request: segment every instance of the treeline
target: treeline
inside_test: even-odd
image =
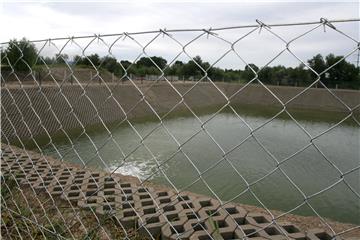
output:
[[[243,70],[239,69],[224,69],[217,67],[210,67],[210,63],[202,60],[200,56],[196,56],[194,59],[187,62],[177,61],[168,65],[167,60],[159,56],[143,57],[132,63],[126,60],[119,61],[115,58],[111,56],[100,57],[97,53],[86,56],[74,56],[71,60],[67,54],[57,54],[54,58],[45,57],[37,58],[37,50],[33,44],[29,43],[25,38],[19,41],[13,40],[2,54],[6,54],[7,58],[2,58],[2,65],[6,66],[10,63],[17,71],[26,71],[29,67],[40,66],[46,64],[50,65],[57,64],[67,64],[79,67],[96,67],[101,70],[106,70],[121,78],[125,72],[138,76],[153,75],[160,75],[162,70],[167,75],[171,75],[178,76],[185,79],[199,79],[205,75],[204,69],[208,77],[214,81],[222,81],[229,82],[233,81],[244,82],[250,81],[256,77],[256,73],[259,80],[266,84],[276,85],[307,86],[315,80],[319,78],[328,87],[334,88],[334,87],[354,89],[360,89],[360,79],[359,68],[349,62],[342,60],[343,56],[337,56],[330,54],[325,57],[319,54],[308,60],[307,62],[309,66],[313,71],[307,68],[304,64],[294,67],[277,66],[260,68],[254,64],[249,64]],[[18,61],[19,57],[25,61]]]

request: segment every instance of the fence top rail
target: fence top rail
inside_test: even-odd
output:
[[[330,24],[333,23],[356,22],[360,22],[360,18],[342,19],[334,19],[330,20],[325,18],[320,18],[319,20],[315,21],[302,22],[280,23],[272,23],[268,24],[256,19],[256,24],[241,25],[235,26],[214,28],[210,27],[211,28],[197,28],[175,29],[164,29],[144,31],[134,32],[127,32],[108,34],[96,34],[92,35],[76,36],[60,37],[43,39],[33,40],[28,41],[33,43],[38,42],[42,42],[59,40],[76,39],[96,37],[98,38],[103,37],[120,36],[146,34],[158,33],[185,32],[199,32],[204,31],[210,33],[210,32],[226,30],[246,28],[263,27],[278,27],[295,26],[308,25],[323,24],[333,28],[335,27]],[[7,41],[5,42],[1,42],[0,44],[7,44],[11,41]]]

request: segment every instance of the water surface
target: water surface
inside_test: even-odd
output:
[[[231,200],[237,202],[261,206],[260,202],[270,209],[289,211],[304,203],[304,196],[313,196],[307,201],[321,216],[331,218],[338,221],[360,224],[360,214],[359,199],[353,191],[360,192],[359,169],[344,176],[345,181],[341,181],[326,191],[323,190],[339,181],[341,174],[359,166],[359,127],[350,120],[335,127],[335,123],[347,114],[316,113],[321,121],[308,121],[315,118],[312,112],[293,112],[299,123],[283,115],[267,122],[273,114],[259,114],[258,110],[241,112],[237,115],[228,110],[218,114],[202,127],[202,123],[211,118],[213,114],[202,114],[199,119],[189,115],[166,119],[162,125],[157,121],[133,122],[132,126],[126,122],[116,127],[111,127],[112,137],[105,131],[100,129],[89,132],[92,142],[86,135],[74,136],[74,150],[65,138],[58,138],[55,142],[58,151],[47,144],[42,147],[45,153],[77,163],[86,162],[92,166],[125,174],[132,175],[158,183],[176,186],[180,190],[188,190],[209,195],[214,197],[213,193],[223,200]],[[305,204],[292,213],[304,215],[314,215],[316,214]],[[314,145],[311,144],[309,135],[314,136],[325,133],[313,140]],[[255,197],[248,190],[248,183]],[[97,155],[94,143],[100,151]],[[256,130],[251,137],[251,129]],[[334,128],[327,132],[330,127]]]

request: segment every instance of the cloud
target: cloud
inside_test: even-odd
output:
[[[171,29],[223,27],[256,24],[255,19],[259,19],[265,23],[282,23],[316,21],[323,17],[331,19],[346,19],[359,17],[359,2],[353,2],[338,3],[334,2],[279,2],[275,3],[263,2],[259,3],[245,2],[154,2],[150,3],[112,2],[43,2],[36,3],[3,3],[1,18],[3,24],[0,41],[4,42],[14,38],[43,39],[74,36],[113,33],[133,32],[162,29]],[[305,60],[318,53],[326,54],[333,52],[340,55],[348,53],[357,44],[329,28],[326,33],[320,28],[293,43],[294,52]],[[264,65],[287,45],[264,30],[260,34],[256,31],[239,43],[237,49],[244,58],[259,65]],[[201,55],[206,61],[215,62],[231,46],[226,43],[205,35],[187,48],[192,55]],[[145,50],[154,55],[158,54],[164,56],[169,60],[182,50],[171,39],[161,36]],[[122,59],[134,59],[142,49],[127,40],[118,41],[112,50],[115,56]],[[298,26],[294,27],[271,28],[272,30],[288,41],[315,26]],[[342,31],[359,41],[359,22],[343,24],[335,24]],[[234,31],[224,31],[218,32],[219,36],[233,41],[252,29],[241,29]],[[231,54],[218,63],[223,67],[237,67],[240,60]],[[200,34],[200,32],[192,32],[188,34],[173,34],[179,41],[185,44]],[[93,43],[86,52],[97,52],[106,55],[108,49],[103,46]],[[295,66],[299,63],[293,56],[283,57],[279,64]],[[157,35],[141,36],[136,34],[135,39],[145,44]],[[69,48],[64,49],[71,54],[81,54],[81,49]],[[58,50],[44,48],[44,53],[50,54]],[[103,38],[110,44],[117,38]],[[80,43],[85,46],[91,39],[86,39]],[[59,41],[57,45],[61,48],[64,43]],[[189,60],[183,54],[180,59]]]

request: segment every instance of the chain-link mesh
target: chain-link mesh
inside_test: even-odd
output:
[[[61,38],[33,41],[23,45],[8,42],[2,44],[1,105],[1,138],[2,144],[1,167],[1,234],[4,239],[243,239],[251,238],[276,239],[332,239],[346,237],[359,237],[359,225],[338,223],[321,216],[327,201],[336,201],[326,193],[337,191],[354,199],[348,207],[359,213],[359,142],[355,142],[355,148],[339,148],[338,152],[354,151],[357,164],[344,167],[332,158],[317,142],[323,136],[333,133],[346,122],[351,121],[358,141],[360,123],[357,117],[360,104],[357,90],[343,90],[355,100],[350,103],[343,93],[326,85],[326,74],[359,52],[359,38],[341,30],[349,24],[359,24],[359,19],[330,21],[322,18],[319,22],[268,25],[258,20],[254,25],[212,29],[183,29]],[[340,45],[343,56],[322,70],[314,69],[295,46],[305,38],[311,38],[320,30],[323,34],[318,41],[325,42],[332,37],[346,39],[347,45]],[[280,64],[285,54],[311,74],[311,81],[300,87],[283,87],[288,93],[287,97],[282,96],[281,87],[268,86],[259,75],[269,66]],[[283,115],[305,139],[299,148],[290,147],[281,157],[261,138],[261,132]],[[319,179],[325,177],[328,181],[320,188],[310,193],[286,165],[307,161],[305,153],[310,149],[316,153],[316,160],[311,163],[309,171],[316,165],[330,170],[318,173]],[[309,106],[321,106],[311,112],[321,112],[321,107],[334,110],[336,120],[317,132],[307,128],[292,107],[301,99],[307,101]],[[266,197],[256,189],[260,185],[275,189],[282,184],[287,184],[287,191],[293,191],[301,199],[294,205],[276,210],[265,201]],[[245,84],[227,83],[221,79],[216,79],[210,72],[229,57],[238,65],[247,69],[251,76]],[[277,109],[255,124],[252,118],[245,117],[237,105],[244,95],[256,95],[253,103],[266,108],[272,105]],[[225,126],[236,133],[236,142],[226,146],[224,137],[213,131],[211,124],[225,111],[237,120],[235,125]],[[249,149],[263,154],[254,156],[265,162],[259,168],[266,168],[265,174],[246,175],[241,169],[248,167],[241,157],[233,157],[234,152],[245,155]],[[146,175],[133,177],[120,174],[135,159],[139,158],[139,151],[148,162]],[[256,68],[249,62],[250,56],[244,55],[244,48],[260,56],[263,48],[273,49],[273,45],[266,45],[269,38],[277,42],[272,56],[263,56],[264,66]],[[169,122],[180,111],[192,119],[193,131],[175,131]],[[178,60],[189,61],[194,66],[188,77],[167,73]],[[138,76],[131,71],[140,59],[147,59],[155,74]],[[104,69],[105,57],[115,58],[121,69],[117,74]],[[210,64],[205,65],[194,58],[199,48],[211,53]],[[163,54],[169,61],[162,67],[152,56],[154,52]],[[27,58],[28,45],[36,45],[36,59]],[[209,161],[202,165],[194,152],[198,148]],[[165,157],[160,154],[158,146],[162,144],[170,149]],[[240,204],[243,196],[253,199],[252,206]],[[145,129],[139,118],[150,118],[150,128]],[[260,39],[265,35],[264,39],[251,45],[241,44],[247,40]],[[329,103],[316,103],[321,95],[326,95]],[[226,188],[230,174],[235,182],[231,189]],[[280,192],[272,195],[275,200],[287,197]],[[89,56],[96,53],[104,57],[97,61]],[[129,133],[118,136],[115,132],[123,128]],[[275,134],[282,136],[287,129],[278,129]],[[306,208],[308,217],[296,215]],[[213,105],[204,116],[201,109]],[[344,208],[327,210],[341,214]],[[161,131],[164,141],[155,141]],[[239,126],[246,130],[240,134],[235,130]],[[47,56],[56,56],[55,61],[49,62]],[[87,61],[87,67],[81,66],[80,61]],[[187,167],[178,170],[176,163]],[[68,56],[80,56],[69,61]],[[204,139],[205,144],[199,143],[198,138]],[[249,141],[257,148],[249,148]],[[214,187],[214,182],[218,182],[221,187]],[[178,178],[186,175],[179,184]],[[301,178],[308,178],[306,171]],[[120,61],[133,58],[131,62]],[[12,52],[6,51],[9,47],[13,48]]]

